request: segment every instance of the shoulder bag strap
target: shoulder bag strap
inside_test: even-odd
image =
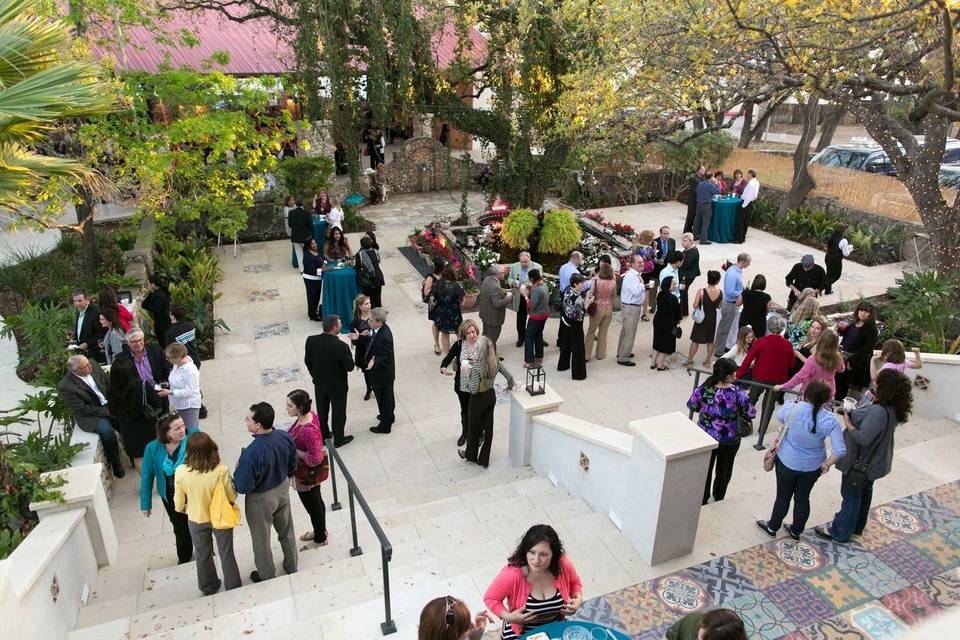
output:
[[[787,432],[788,431],[798,407],[799,407],[800,402],[799,400],[794,402],[794,406],[787,419],[775,442],[772,446],[774,449],[778,449]]]

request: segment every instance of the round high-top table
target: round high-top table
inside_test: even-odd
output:
[[[538,627],[523,635],[520,640],[527,640],[539,633],[546,634],[550,640],[631,640],[628,636],[623,633],[596,623],[575,620],[556,622]]]
[[[742,198],[731,196],[712,201],[713,214],[708,232],[710,242],[729,243],[736,240],[736,218],[738,210],[742,203]]]
[[[336,314],[342,322],[341,334],[350,333],[350,324],[352,320],[352,309],[354,300],[358,293],[355,269],[351,266],[345,266],[339,269],[324,270],[322,277],[323,284],[322,293],[322,306],[323,315]],[[327,266],[336,264],[328,261]]]
[[[323,246],[326,240],[326,235],[328,228],[328,224],[325,220],[321,220],[318,216],[313,216],[313,234],[318,246],[318,250],[323,251]]]

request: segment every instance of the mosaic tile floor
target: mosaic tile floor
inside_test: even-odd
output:
[[[895,637],[929,616],[960,603],[960,480],[874,508],[863,537],[846,545],[817,538],[810,527],[797,543],[785,537],[586,601],[578,617],[615,627],[638,640],[660,639],[673,622],[690,612],[718,607],[734,608],[744,618],[750,639],[825,640],[855,639],[878,640]]]

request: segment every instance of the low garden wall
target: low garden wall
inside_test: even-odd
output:
[[[482,165],[471,160],[465,160],[452,153],[436,140],[426,137],[416,137],[408,140],[403,144],[400,150],[394,153],[392,161],[386,165],[387,180],[390,193],[415,193],[442,190],[455,190],[463,188],[464,183],[470,188],[476,184],[475,179],[480,173]]]

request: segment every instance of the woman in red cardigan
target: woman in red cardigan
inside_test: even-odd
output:
[[[501,640],[515,640],[533,628],[559,620],[576,612],[582,603],[582,583],[572,563],[565,555],[558,536],[552,526],[541,524],[532,526],[525,534],[508,562],[488,588],[484,596],[484,600],[489,609],[504,621]]]

